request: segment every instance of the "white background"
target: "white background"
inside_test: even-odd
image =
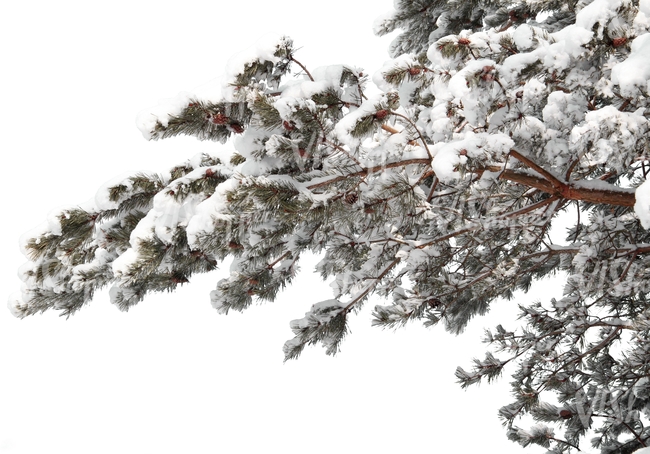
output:
[[[487,452],[518,453],[524,449],[508,441],[497,417],[498,407],[509,402],[507,382],[462,391],[452,376],[457,365],[469,367],[473,356],[483,356],[482,328],[515,318],[516,307],[541,295],[529,295],[494,305],[493,316],[473,321],[466,335],[454,338],[439,327],[428,331],[417,324],[395,332],[370,328],[370,304],[351,324],[352,332],[335,358],[327,357],[320,347],[307,349],[299,360],[283,364],[282,343],[292,337],[288,321],[301,317],[311,304],[330,297],[329,288],[310,272],[313,265],[303,265],[303,277],[275,303],[254,307],[243,314],[220,315],[210,307],[209,294],[219,278],[215,275],[198,276],[176,293],[151,295],[128,313],[118,312],[102,291],[89,306],[67,320],[52,312],[19,321],[0,308],[0,453],[24,454],[311,453],[388,453]],[[189,91],[219,75],[229,57],[269,31],[289,34],[301,49],[296,57],[310,68],[326,64],[348,63],[365,68],[370,74],[382,66],[390,39],[373,37],[371,25],[375,17],[391,8],[391,0],[308,2],[295,0],[234,2],[198,1],[39,1],[5,2],[0,20],[1,71],[0,146],[2,153],[2,281],[5,298],[20,287],[15,271],[24,261],[18,250],[18,236],[43,222],[48,211],[64,204],[72,205],[89,200],[102,182],[130,170],[163,171],[202,151],[215,152],[220,145],[181,138],[147,143],[133,124],[137,112],[185,89]]]

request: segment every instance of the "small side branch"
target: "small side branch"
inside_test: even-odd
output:
[[[421,133],[419,129],[409,118],[404,115],[391,111],[391,114],[394,115],[403,119],[414,128],[417,133],[422,144],[426,151],[430,159],[434,159],[429,149],[425,139]]]
[[[292,56],[290,58],[291,62],[292,61],[301,67],[301,68],[306,74],[312,82],[315,81],[315,80],[307,69],[302,63],[297,60]]]
[[[344,309],[346,313],[350,311],[354,305],[367,296],[374,287],[402,260],[399,258],[395,258],[380,274],[380,275],[375,278],[373,278],[371,283],[367,285],[365,289],[358,294],[348,303]]]

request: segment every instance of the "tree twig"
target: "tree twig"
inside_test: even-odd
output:
[[[311,81],[315,81],[315,80],[305,66],[297,60],[292,56],[291,55],[290,60],[299,65],[309,78]]]

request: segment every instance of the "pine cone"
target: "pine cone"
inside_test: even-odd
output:
[[[374,115],[376,119],[381,120],[385,118],[389,113],[387,110],[383,109],[378,111]]]
[[[227,116],[222,113],[217,113],[216,115],[212,115],[210,116],[210,120],[213,124],[222,125],[226,124],[229,120]]]
[[[351,205],[357,202],[359,198],[357,194],[355,193],[349,193],[345,195],[345,202]]]
[[[243,126],[237,123],[233,123],[229,125],[233,132],[239,134],[243,133],[244,131],[244,130]]]
[[[173,272],[170,278],[170,280],[175,284],[181,284],[188,283],[189,281],[186,277],[181,274],[177,272]]]
[[[485,81],[490,81],[494,80],[494,75],[492,71],[496,68],[495,67],[490,65],[491,66],[484,66],[482,70],[480,78]]]

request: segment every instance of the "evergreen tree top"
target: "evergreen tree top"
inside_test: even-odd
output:
[[[485,334],[492,350],[469,371],[459,368],[456,375],[462,386],[495,379],[511,363],[513,401],[499,410],[510,437],[523,445],[540,444],[555,452],[577,452],[585,436],[604,453],[628,453],[649,444],[650,390],[650,308],[647,301],[650,263],[650,185],[647,181],[650,127],[650,0],[536,1],[509,2],[397,0],[394,11],[376,20],[376,34],[400,31],[390,47],[391,60],[370,79],[364,69],[343,65],[307,68],[299,60],[291,38],[267,35],[256,47],[233,58],[220,82],[203,93],[182,95],[140,115],[138,125],[148,140],[189,134],[201,140],[232,141],[235,152],[228,156],[199,155],[161,174],[138,173],[103,185],[92,203],[54,212],[43,227],[25,237],[21,245],[29,261],[21,270],[23,290],[10,299],[10,309],[18,318],[55,308],[68,317],[91,300],[95,291],[110,284],[111,301],[124,311],[154,291],[173,290],[197,273],[215,270],[226,258],[233,258],[229,277],[220,281],[209,298],[221,313],[248,308],[254,301],[274,301],[280,289],[292,282],[301,256],[311,252],[322,256],[317,271],[332,282],[334,297],[315,304],[290,326],[295,336],[284,345],[286,359],[297,358],[306,345],[322,343],[328,354],[335,354],[347,332],[347,319],[375,294],[389,301],[374,308],[373,324],[391,328],[417,320],[461,334],[469,320],[488,311],[491,302],[528,290],[534,280],[556,273],[566,273],[565,289],[554,300],[519,306],[523,326],[507,329],[500,325]],[[571,223],[562,242],[553,241],[550,230],[561,214]],[[526,414],[538,423],[525,431],[514,424]]]

